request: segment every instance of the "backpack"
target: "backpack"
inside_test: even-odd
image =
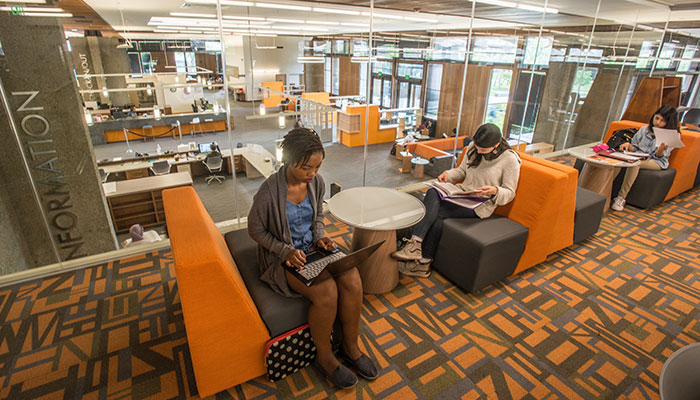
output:
[[[612,149],[619,150],[619,146],[624,143],[628,143],[631,142],[633,136],[636,134],[637,130],[633,128],[628,128],[626,129],[622,129],[614,131],[612,135],[608,141],[607,140],[607,145]]]

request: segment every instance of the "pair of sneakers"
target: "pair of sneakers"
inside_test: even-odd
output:
[[[391,254],[392,257],[399,260],[398,265],[399,272],[405,275],[421,277],[428,277],[430,274],[430,262],[419,262],[422,258],[422,243],[414,239],[406,239],[402,239],[407,242],[402,248],[396,251]]]

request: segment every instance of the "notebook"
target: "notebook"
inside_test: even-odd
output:
[[[359,265],[372,255],[385,241],[383,240],[348,254],[337,249],[331,252],[318,248],[306,254],[306,263],[303,268],[299,269],[288,266],[283,262],[282,266],[307,286],[311,286],[315,281],[322,281],[326,279],[340,274],[350,269]]]

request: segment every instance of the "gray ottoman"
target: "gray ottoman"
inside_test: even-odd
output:
[[[528,234],[528,228],[506,218],[495,215],[486,219],[472,218],[450,219],[445,220],[441,239],[432,266],[444,276],[465,291],[474,292],[502,279],[512,275],[524,249]]]
[[[639,173],[626,198],[626,203],[640,208],[647,209],[662,203],[673,183],[676,173],[675,169],[669,168],[665,170],[652,170],[640,169]],[[611,199],[614,199],[619,191],[622,181],[627,170],[625,167],[618,175],[613,183]]]
[[[581,187],[577,187],[574,222],[574,233],[573,242],[577,243],[593,235],[598,231],[603,214],[606,200],[605,196],[599,194]]]

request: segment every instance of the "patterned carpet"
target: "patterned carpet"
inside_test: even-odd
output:
[[[311,367],[274,384],[261,377],[215,395],[216,399],[311,398],[375,398],[406,399],[420,398],[579,399],[658,399],[658,380],[664,361],[677,349],[700,340],[700,200],[696,189],[647,212],[630,207],[605,218],[597,236],[551,256],[547,261],[511,279],[486,288],[479,294],[466,294],[435,273],[428,279],[403,277],[394,292],[364,297],[362,345],[381,366],[381,376],[373,383],[362,379],[356,388],[338,392]],[[196,389],[170,251],[161,251],[0,289],[0,399],[170,399],[196,397]],[[346,226],[329,219],[328,231],[347,247],[351,235]]]

